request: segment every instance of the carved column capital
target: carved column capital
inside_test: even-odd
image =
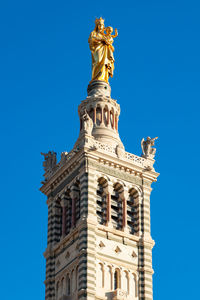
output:
[[[106,193],[109,194],[107,193],[112,194],[113,190],[113,184],[112,183],[108,183],[108,184],[105,188]]]
[[[122,193],[123,194],[123,198],[125,198],[127,200],[129,197],[129,192],[127,187],[124,187],[124,189]]]
[[[67,199],[65,198],[63,197],[65,196],[61,197],[61,199],[60,204],[62,208],[66,207],[67,205]]]

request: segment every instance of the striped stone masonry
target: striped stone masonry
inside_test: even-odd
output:
[[[102,94],[94,97],[92,93],[79,105],[80,129],[79,137],[72,151],[62,153],[61,159],[53,169],[46,171],[41,191],[47,196],[48,216],[47,248],[44,254],[46,261],[45,300],[101,300],[153,300],[152,277],[153,273],[152,264],[152,249],[154,245],[151,235],[150,202],[151,188],[152,183],[156,182],[158,175],[153,166],[154,160],[147,157],[140,157],[125,151],[118,132],[118,123],[120,112],[120,106],[111,98]]]

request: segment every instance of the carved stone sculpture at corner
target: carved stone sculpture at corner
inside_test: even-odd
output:
[[[143,137],[143,140],[142,138],[141,144],[142,152],[144,157],[148,158],[148,157],[153,159],[155,155],[156,151],[156,148],[151,147],[154,146],[155,140],[159,138],[157,137],[153,138],[147,137],[146,142]]]
[[[66,158],[68,154],[68,152],[62,152],[61,155],[60,164],[61,166],[64,165],[65,161],[66,163]]]
[[[81,118],[82,118],[83,133],[84,132],[86,134],[91,135],[93,127],[93,122],[86,110],[84,110],[84,112]]]
[[[44,161],[43,163],[44,171],[47,172],[51,171],[56,166],[57,162],[57,156],[56,152],[52,151],[47,152],[49,153],[41,153],[41,155],[43,155],[45,160]]]
[[[113,77],[114,65],[114,55],[113,57],[114,48],[113,46],[114,38],[118,36],[118,32],[116,28],[115,30],[115,34],[113,35],[112,36],[113,28],[109,26],[107,27],[104,26],[104,20],[101,18],[95,20],[95,28],[91,33],[88,40],[92,56],[92,80],[90,81],[95,81],[97,80],[108,82],[109,77]]]

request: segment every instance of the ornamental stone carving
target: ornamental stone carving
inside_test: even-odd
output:
[[[142,156],[146,158],[148,158],[148,157],[153,159],[155,155],[156,151],[156,148],[151,147],[154,146],[155,140],[159,138],[157,137],[153,138],[147,137],[146,141],[145,142],[144,137],[141,142],[142,154],[143,152]]]
[[[61,155],[60,164],[61,166],[64,165],[65,161],[66,163],[68,152],[62,152]]]
[[[123,158],[125,155],[125,151],[123,146],[121,145],[117,145],[116,148],[116,153],[119,158]]]
[[[57,156],[56,152],[52,151],[47,152],[49,153],[41,153],[41,155],[43,155],[45,160],[44,160],[43,164],[44,170],[45,172],[49,172],[53,170],[55,167],[57,163]]]
[[[90,135],[91,135],[93,127],[93,122],[86,110],[85,108],[84,113],[82,116],[83,128],[84,133]]]

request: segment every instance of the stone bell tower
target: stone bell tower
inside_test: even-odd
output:
[[[118,129],[118,121],[120,113],[120,107],[116,100],[112,99],[110,95],[110,85],[104,82],[94,81],[88,86],[88,97],[79,104],[78,110],[80,118],[80,135],[74,147],[69,153],[63,152],[57,164],[55,152],[50,152],[44,155],[45,180],[40,190],[47,196],[48,214],[48,244],[44,255],[46,259],[46,300],[89,299],[109,299],[146,300],[152,299],[152,249],[154,242],[151,237],[150,228],[150,204],[151,184],[156,181],[158,175],[153,168],[155,150],[148,142],[143,140],[143,156],[139,156],[126,152],[119,136]]]
[[[118,124],[120,113],[120,107],[116,100],[111,98],[111,89],[107,79],[113,74],[114,64],[112,41],[118,35],[115,29],[115,36],[111,35],[112,27],[104,28],[104,21],[101,17],[95,21],[95,28],[89,39],[93,60],[92,80],[88,87],[88,97],[80,103],[78,110],[80,121],[80,131],[79,136],[71,152],[62,152],[60,160],[58,163],[56,153],[51,151],[44,155],[45,179],[42,183],[41,191],[47,196],[48,214],[48,236],[47,247],[44,254],[46,261],[45,300],[93,300],[97,299],[118,300],[152,300],[152,277],[153,273],[152,264],[152,250],[154,243],[151,237],[150,224],[150,204],[151,184],[156,181],[159,174],[154,171],[154,157],[156,149],[152,147],[156,138],[152,139],[149,137],[141,142],[143,155],[139,156],[126,152],[118,132]]]

